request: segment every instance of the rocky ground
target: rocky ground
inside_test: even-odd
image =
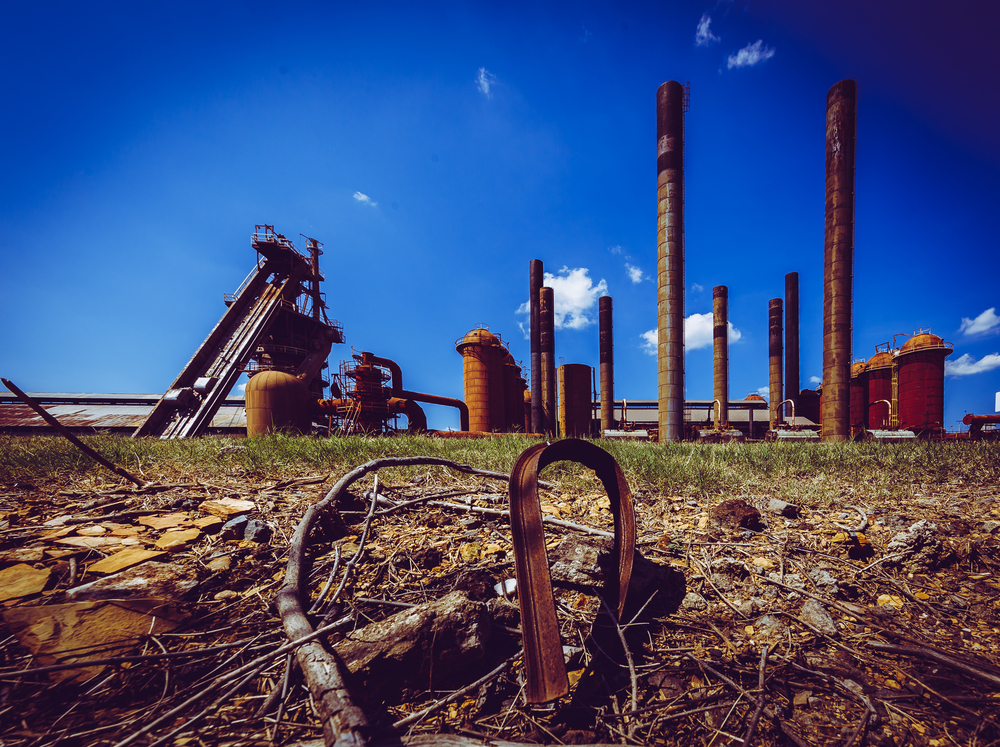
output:
[[[576,479],[541,490],[545,527],[571,694],[543,707],[524,704],[520,621],[504,481],[431,468],[405,473],[387,469],[354,485],[307,539],[309,620],[350,670],[346,686],[372,726],[372,743],[560,744],[779,745],[1000,745],[1000,490],[962,484],[912,485],[905,500],[863,499],[846,488],[834,506],[787,503],[794,488],[710,499],[654,494],[634,484],[638,533],[636,566],[621,630],[602,609],[599,594],[611,526],[608,500],[598,480]],[[0,492],[0,745],[96,744],[247,745],[312,743],[322,737],[309,684],[292,657],[274,599],[287,571],[289,541],[307,508],[325,495],[340,475],[309,475],[263,484],[247,476],[192,475],[139,488],[104,484],[89,476],[5,485]]]

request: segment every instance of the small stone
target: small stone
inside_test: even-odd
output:
[[[793,519],[798,518],[800,510],[797,505],[788,503],[782,500],[775,498],[771,498],[766,509],[770,512],[776,513],[786,518]]]
[[[265,522],[257,519],[252,519],[247,522],[244,532],[244,540],[254,542],[260,544],[264,544],[268,542],[272,535],[271,527]]]
[[[478,561],[481,555],[481,548],[479,544],[474,542],[465,543],[459,547],[459,554],[462,560],[467,563],[472,563]]]
[[[232,561],[231,556],[226,555],[220,557],[214,558],[206,564],[209,570],[218,572],[227,570],[231,567]]]
[[[206,500],[199,505],[199,509],[205,513],[213,514],[227,520],[230,516],[246,514],[255,508],[254,502],[250,501],[232,498],[225,498],[216,500]]]
[[[722,502],[715,506],[711,513],[713,521],[720,526],[733,529],[748,529],[761,532],[764,528],[760,512],[754,507],[739,499],[730,499]]]
[[[803,605],[800,611],[800,616],[803,621],[820,632],[831,636],[836,635],[838,631],[835,621],[822,603],[814,599],[809,599]]]
[[[685,609],[694,610],[701,610],[706,609],[708,605],[706,600],[701,595],[694,592],[688,592],[683,599],[682,605]]]
[[[983,526],[983,531],[987,533],[992,533],[1000,529],[1000,521],[992,520],[984,523]]]
[[[224,540],[237,540],[243,537],[246,526],[250,520],[245,516],[239,516],[225,523],[220,530],[220,538]]]
[[[85,526],[77,529],[77,534],[83,536],[92,536],[94,537],[103,535],[108,532],[105,527],[98,525],[91,525],[89,526]]]

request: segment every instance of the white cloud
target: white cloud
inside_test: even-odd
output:
[[[553,289],[554,309],[554,325],[556,329],[582,329],[592,324],[594,320],[590,313],[599,297],[607,294],[607,282],[602,278],[598,284],[594,285],[587,268],[569,268],[565,265],[557,275],[545,272],[543,285]],[[521,314],[530,313],[529,302],[523,302],[514,313]]]
[[[735,54],[728,57],[728,69],[750,66],[753,66],[774,56],[775,50],[772,48],[764,46],[761,39],[741,49]]]
[[[769,401],[770,393],[769,387],[765,386],[766,387],[761,387],[756,390],[756,393],[765,399]]]
[[[364,194],[357,190],[353,195],[354,199],[364,204],[370,205],[372,207],[377,207],[377,202],[372,201],[370,197]]]
[[[963,317],[962,322],[959,329],[965,336],[969,336],[994,330],[1000,331],[1000,319],[995,312],[995,307],[991,307],[983,312],[974,319]]]
[[[641,344],[641,349],[647,354],[653,356],[657,356],[658,338],[658,330],[654,328],[642,334],[641,337],[643,341]]]
[[[245,383],[238,384],[236,388],[240,393],[245,393],[246,387],[248,382],[243,382]]]
[[[495,84],[497,79],[496,76],[488,72],[484,67],[480,67],[476,78],[477,88],[482,94],[488,98],[491,98],[491,87]]]
[[[703,291],[705,287],[698,283],[693,283],[692,286],[692,292],[696,292],[699,293]]]
[[[597,304],[597,298],[607,293],[607,282],[603,279],[595,286],[589,276],[587,267],[570,269],[565,265],[557,275],[545,272],[543,285],[553,288],[555,328],[560,329],[582,329],[594,322],[588,312]]]
[[[622,254],[623,249],[619,244],[614,246],[610,247],[609,246],[608,251],[613,254],[618,255]]]
[[[945,361],[945,374],[949,376],[958,376],[971,375],[985,372],[1000,368],[1000,353],[993,353],[985,355],[977,362],[970,354],[966,353],[954,361]]]
[[[630,264],[626,263],[625,268],[630,279],[633,284],[637,284],[641,282],[644,275],[643,270]]]
[[[711,17],[704,13],[697,25],[695,41],[697,46],[707,46],[713,41],[720,41],[720,37],[713,34],[710,30]]]
[[[820,377],[814,376],[810,376],[809,378],[809,382],[814,385],[818,386],[818,385],[822,384],[822,378]]]
[[[689,351],[713,346],[713,334],[714,322],[712,313],[693,314],[685,318],[684,326],[685,338],[685,350]],[[642,334],[643,342],[641,346],[642,350],[650,355],[657,356],[658,336],[658,330],[654,328]],[[732,323],[728,321],[728,340],[731,345],[741,339],[742,334]]]

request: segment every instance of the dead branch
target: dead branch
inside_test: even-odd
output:
[[[141,488],[145,486],[147,482],[138,478],[123,468],[118,467],[81,441],[31,397],[26,394],[6,378],[0,378],[1,382],[20,399],[40,416],[47,423],[85,454],[116,474],[128,480]]]

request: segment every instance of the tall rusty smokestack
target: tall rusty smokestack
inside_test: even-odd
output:
[[[798,272],[792,272],[785,275],[785,375],[784,386],[787,399],[791,399],[797,409],[800,387],[799,354],[799,305]],[[786,404],[786,414],[792,416],[789,408]]]
[[[714,399],[719,400],[719,407],[715,414],[714,427],[720,429],[728,426],[728,400],[729,394],[728,371],[728,288],[724,286],[715,286],[713,290],[713,341]]]
[[[823,441],[845,441],[850,436],[850,370],[851,366],[854,206],[857,83],[848,79],[834,85],[827,94],[824,297],[823,382],[821,415],[822,427],[821,433]]]
[[[529,262],[529,299],[530,321],[530,378],[531,404],[530,427],[532,432],[540,434],[543,430],[543,420],[541,354],[539,311],[539,294],[543,281],[543,264],[541,260],[534,259]]]
[[[782,299],[771,299],[768,307],[769,315],[769,414],[769,422],[771,431],[776,428],[779,418],[777,406],[783,399],[782,375],[783,331],[782,327],[783,305]]]
[[[657,91],[657,116],[658,292],[658,431],[660,441],[680,441],[684,433],[684,201],[683,197],[684,121],[685,87],[676,81],[667,81]]]
[[[542,427],[540,432],[554,434],[556,430],[557,415],[556,406],[556,376],[554,346],[554,290],[549,287],[541,287],[539,292],[540,362],[541,373]]]
[[[605,431],[614,429],[614,391],[613,334],[612,297],[604,296],[599,299],[599,355],[600,377],[600,408],[601,436]]]

